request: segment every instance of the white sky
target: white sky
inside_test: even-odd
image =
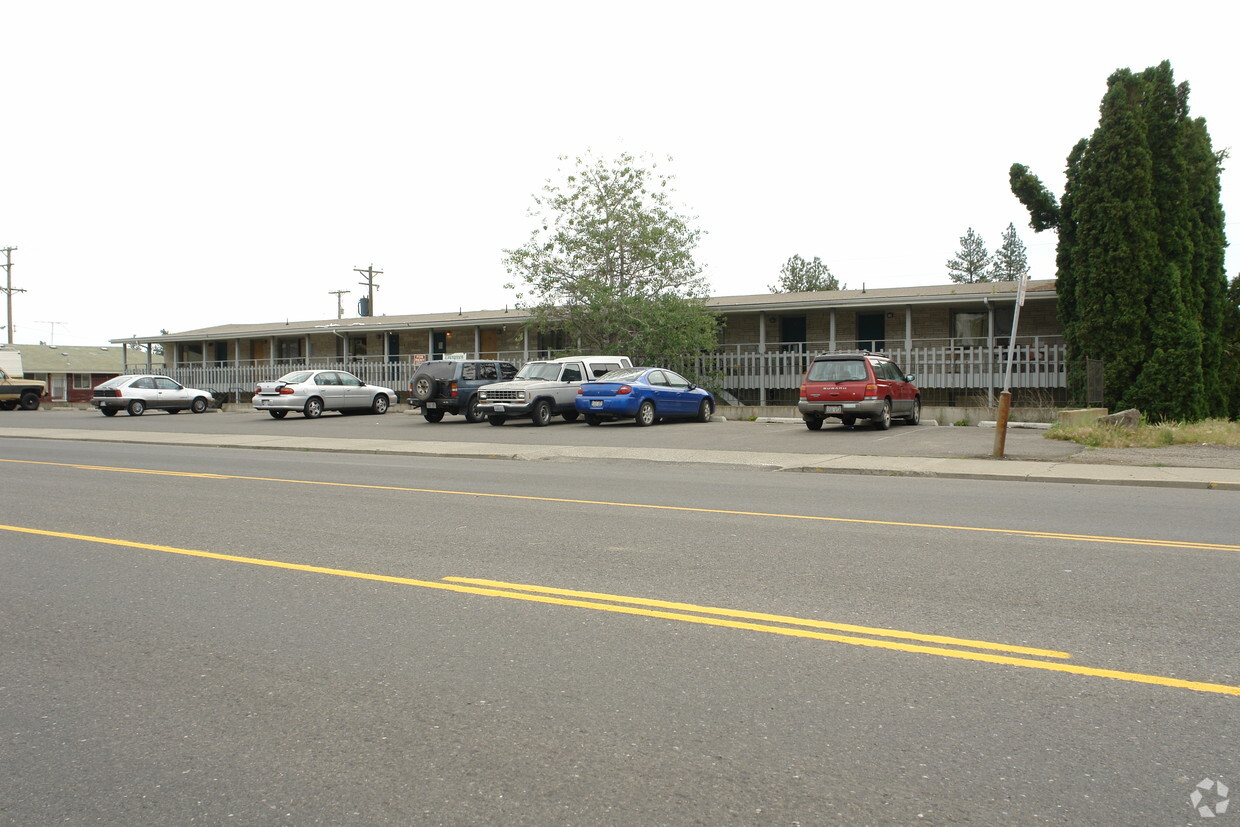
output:
[[[503,308],[513,303],[501,252],[527,240],[533,195],[561,168],[559,154],[671,156],[679,205],[708,233],[697,254],[716,295],[765,293],[790,255],[820,256],[849,288],[948,283],[945,263],[972,226],[994,251],[1008,222],[1016,223],[1037,279],[1054,276],[1054,235],[1034,233],[1007,183],[1010,163],[1026,163],[1059,195],[1065,158],[1075,141],[1092,133],[1109,73],[1171,60],[1178,81],[1190,82],[1192,114],[1206,118],[1215,147],[1240,149],[1240,68],[1234,48],[1240,6],[1220,2],[988,3],[473,2],[218,0],[209,3],[0,0],[0,247],[13,246],[15,342],[95,345],[116,338],[234,323],[335,318],[337,290],[346,289],[346,318],[364,291],[353,268],[379,268],[378,315]],[[1240,216],[1235,157],[1223,178],[1224,208]]]

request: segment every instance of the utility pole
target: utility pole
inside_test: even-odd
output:
[[[13,292],[27,292],[23,289],[13,288],[11,282],[11,253],[17,249],[16,247],[7,247],[2,250],[5,255],[6,285],[3,289],[6,295],[7,315],[7,341],[9,345],[13,344],[14,328],[13,322],[12,299]]]
[[[354,268],[355,271],[364,276],[368,279],[364,282],[359,282],[360,285],[368,287],[368,312],[366,315],[372,316],[375,314],[374,291],[379,288],[374,282],[375,276],[380,275],[384,272],[380,270],[374,270],[372,263],[366,270],[359,268]]]
[[[342,295],[352,292],[348,290],[338,290],[336,291],[328,291],[329,294],[337,296],[338,302],[338,320],[343,318],[343,308]]]

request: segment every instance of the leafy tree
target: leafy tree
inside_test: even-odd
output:
[[[1029,209],[1034,230],[1058,229],[1057,254],[1059,309],[1071,362],[1087,358],[1104,359],[1105,403],[1112,408],[1137,407],[1154,420],[1224,415],[1228,407],[1223,366],[1226,280],[1223,271],[1224,235],[1219,183],[1223,153],[1213,152],[1204,120],[1188,117],[1188,86],[1175,84],[1169,62],[1137,74],[1122,68],[1111,75],[1102,103],[1098,128],[1068,154],[1066,190],[1058,202],[1028,169],[1016,163],[1010,170],[1011,190]]]
[[[1016,281],[1027,275],[1030,269],[1027,260],[1026,247],[1017,234],[1014,224],[1010,223],[1008,229],[1003,233],[1001,246],[997,249],[993,257],[989,277],[993,281]]]
[[[561,332],[582,351],[601,353],[621,352],[641,362],[664,364],[715,346],[717,335],[716,317],[705,307],[709,289],[692,254],[703,232],[673,208],[670,199],[672,176],[625,153],[610,161],[589,155],[574,159],[575,169],[565,174],[562,183],[547,182],[530,213],[540,222],[524,246],[505,251],[505,267],[514,280],[505,287],[519,290],[516,306],[531,313],[530,326],[538,331]]]
[[[992,259],[986,248],[984,240],[970,227],[965,235],[960,238],[961,248],[956,258],[949,259],[946,264],[951,280],[956,283],[969,283],[990,281],[989,274]]]
[[[828,266],[816,255],[810,263],[799,255],[792,255],[781,268],[781,276],[777,284],[770,285],[769,290],[773,293],[790,292],[810,292],[846,289],[830,271]]]

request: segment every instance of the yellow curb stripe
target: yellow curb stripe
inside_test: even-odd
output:
[[[1230,544],[1062,533],[1045,531],[922,523],[772,512],[764,512],[567,498],[356,483],[233,475],[208,474],[24,460],[0,459],[0,462],[64,467],[107,472],[149,474],[218,480],[231,480],[331,487],[354,489],[555,503],[689,513],[781,519],[998,534],[1034,538],[1166,548],[1175,548],[1240,552],[1240,545]]]

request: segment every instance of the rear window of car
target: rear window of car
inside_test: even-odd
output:
[[[452,378],[455,372],[456,365],[460,363],[454,361],[442,360],[437,360],[424,363],[419,369],[419,371],[436,379],[445,379]]]
[[[620,369],[613,370],[597,378],[595,381],[602,382],[621,382],[632,381],[640,377],[645,372],[641,369]]]
[[[610,372],[620,369],[621,367],[618,363],[598,362],[589,362],[589,370],[592,377],[600,377]]]
[[[808,372],[807,380],[815,382],[832,382],[865,381],[869,378],[863,359],[830,359],[813,361]]]
[[[104,389],[111,389],[121,386],[133,378],[130,376],[117,376],[119,377],[114,377],[98,385],[97,388]]]
[[[278,381],[288,384],[298,384],[307,381],[311,375],[311,371],[300,371],[298,372],[288,373],[281,377]]]

